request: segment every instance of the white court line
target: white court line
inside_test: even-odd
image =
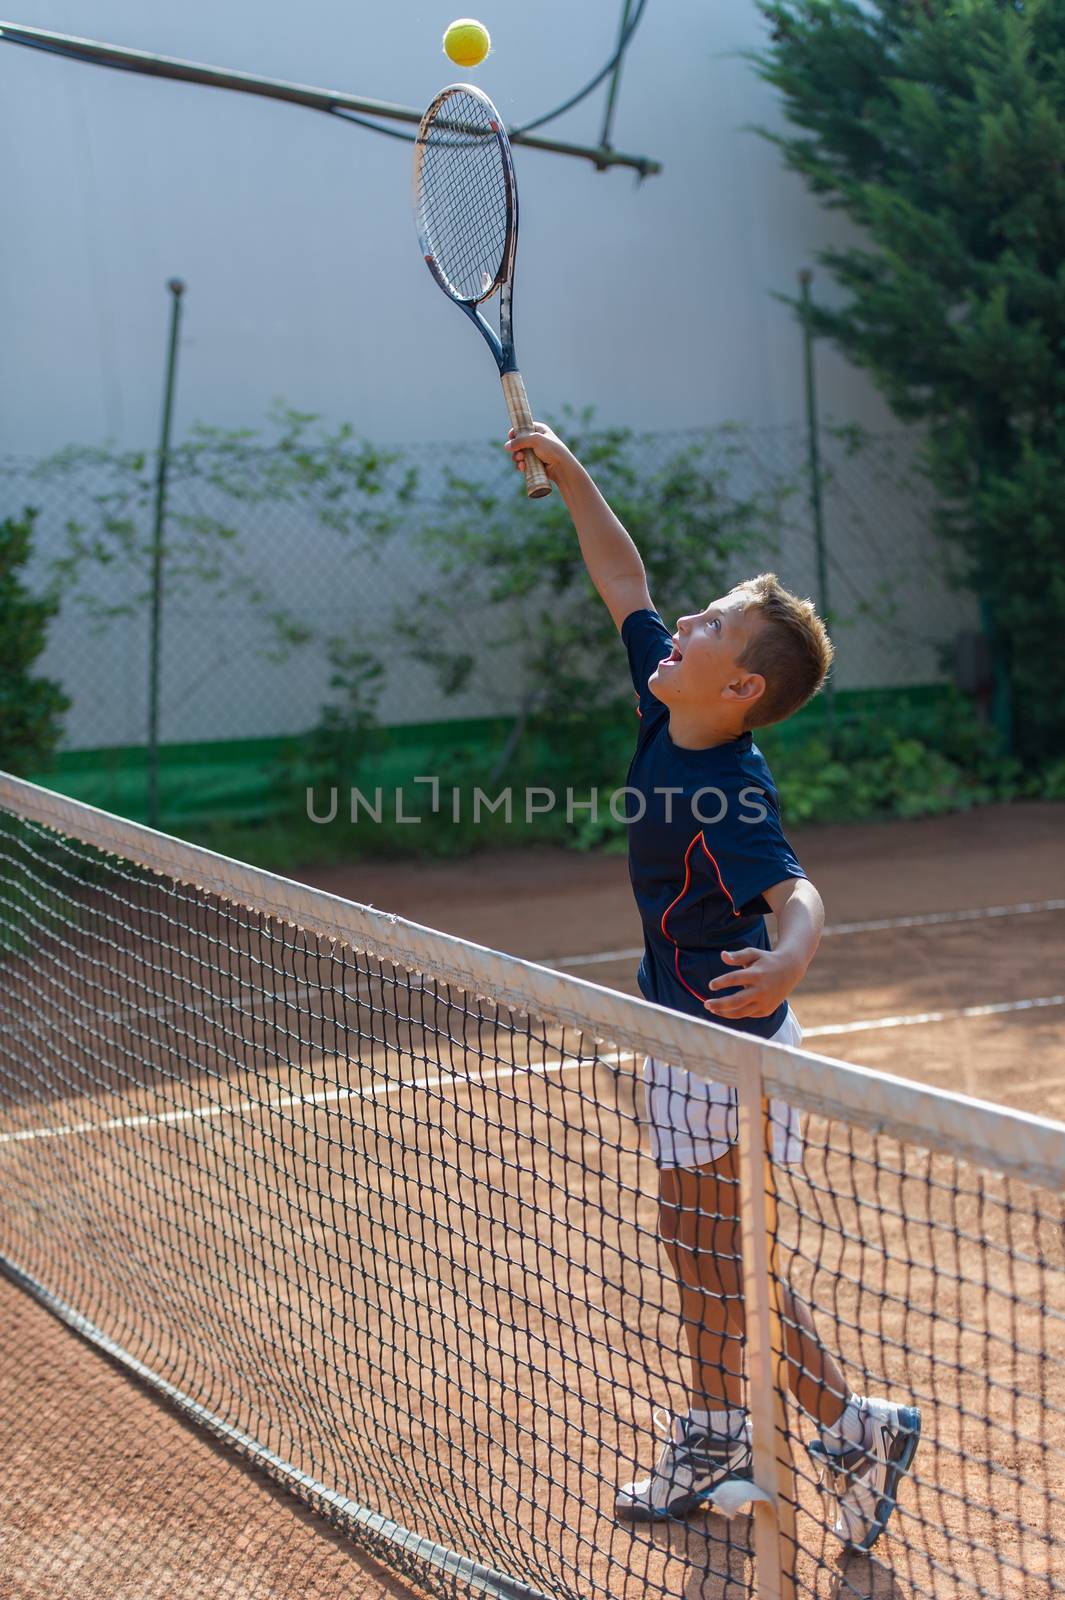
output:
[[[548,1076],[599,1064],[615,1065],[635,1053],[631,1051],[616,1051],[585,1058],[566,1056],[536,1064],[506,1067],[478,1077],[461,1074],[442,1074],[410,1080],[389,1079],[368,1088],[339,1086],[310,1095],[290,1094],[271,1100],[245,1099],[232,1105],[218,1105],[108,1119],[102,1122],[86,1122],[10,1132],[0,1135],[0,1146],[48,1138],[213,1120],[265,1111],[275,1113],[300,1107],[320,1107],[352,1099],[370,1100],[415,1089],[432,1089],[454,1084],[488,1085],[498,1083],[519,1074]],[[842,1024],[812,1026],[803,1029],[804,1040],[834,1036],[1065,1006],[1065,994],[871,1019]]]
[[[1065,899],[1058,898],[1039,902],[1028,902],[1007,906],[996,906],[938,913],[919,914],[828,925],[823,929],[822,938],[896,929],[982,921],[988,919],[1065,910]],[[553,968],[564,969],[635,959],[643,955],[641,946],[595,954],[540,959],[539,964]]]
[[[1065,899],[1058,898],[1039,902],[1029,902],[1006,906],[999,906],[862,921],[825,926],[823,932],[825,937],[902,928],[983,921],[987,919],[1065,910]]]
[[[476,1078],[460,1074],[442,1074],[410,1080],[389,1079],[369,1088],[340,1086],[309,1095],[285,1095],[272,1100],[245,1099],[230,1106],[218,1105],[108,1119],[102,1122],[85,1122],[10,1132],[0,1135],[0,1145],[83,1134],[119,1131],[141,1127],[162,1126],[240,1116],[263,1111],[277,1113],[303,1106],[320,1107],[356,1098],[370,1100],[414,1089],[431,1089],[453,1084],[491,1085],[518,1075],[550,1075],[577,1070],[590,1065],[619,1063],[634,1052],[616,1051],[588,1058],[561,1057],[543,1063],[502,1068]],[[803,1028],[804,1040],[993,1015],[1065,1006],[1065,994],[944,1010],[869,1019],[848,1023]]]
[[[884,1017],[842,1024],[807,1027],[803,1029],[803,1041],[814,1038],[841,1035],[899,1027],[938,1023],[952,1020],[997,1015],[1028,1010],[1065,1006],[1065,994],[1028,999],[971,1006],[954,1009]]]
[[[502,1068],[478,1077],[447,1073],[412,1080],[388,1079],[367,1089],[359,1087],[337,1087],[308,1095],[290,1094],[272,1100],[246,1099],[230,1105],[218,1105],[114,1118],[101,1122],[82,1122],[5,1133],[0,1136],[0,1145],[85,1134],[213,1120],[265,1111],[275,1113],[303,1106],[318,1107],[353,1099],[371,1100],[415,1089],[439,1088],[453,1084],[489,1085],[518,1075],[541,1076],[577,1070],[590,1065],[616,1064],[634,1052],[615,1052],[582,1058],[563,1056],[543,1063]]]
[[[902,928],[981,921],[985,919],[1065,910],[1065,899],[992,907],[827,925],[821,937],[828,937]],[[131,1020],[160,1019],[189,1008],[182,998],[154,1007],[125,1008],[94,1013],[94,1022],[127,1025]],[[558,970],[636,959],[643,955],[643,946],[592,954],[539,959],[539,965]],[[266,994],[249,979],[236,975],[233,980],[238,992],[245,989],[271,1006],[297,999],[305,991],[309,994],[320,992],[319,986],[307,980],[298,980]],[[196,1016],[210,1020],[220,1005],[240,1020],[265,1020],[267,1012],[243,1006],[234,995],[224,999],[211,995],[215,1008],[198,1011]],[[0,1037],[37,1037],[42,1031],[31,1021],[0,1024]],[[432,973],[410,982],[411,991],[434,994]]]

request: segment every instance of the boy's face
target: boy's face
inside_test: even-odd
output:
[[[662,661],[648,682],[654,696],[670,708],[735,711],[741,722],[764,688],[764,678],[739,666],[738,660],[762,622],[743,594],[731,593],[707,606],[701,613],[680,617],[673,638],[674,652]]]

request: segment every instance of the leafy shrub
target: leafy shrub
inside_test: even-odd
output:
[[[758,741],[773,769],[788,827],[814,822],[847,822],[883,817],[909,818],[957,810],[1032,792],[1019,764],[1005,753],[996,735],[979,718],[962,694],[946,690],[932,701],[919,707],[902,699],[838,719],[830,742],[822,732],[797,740],[782,737],[782,730],[768,729]]]
[[[33,596],[20,575],[30,557],[36,512],[28,507],[21,516],[0,520],[0,766],[16,774],[34,773],[47,765],[61,734],[62,718],[70,703],[56,682],[33,674],[32,666],[46,646],[48,625],[59,607],[55,595]]]

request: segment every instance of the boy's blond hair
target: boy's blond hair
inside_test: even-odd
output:
[[[740,667],[764,676],[766,688],[745,721],[746,730],[782,722],[805,705],[823,685],[835,652],[824,624],[810,600],[796,596],[783,587],[774,573],[762,573],[735,586],[733,592],[747,598],[748,608],[758,614],[763,621],[736,662]]]

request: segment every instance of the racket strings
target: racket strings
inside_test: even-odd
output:
[[[457,298],[472,302],[487,297],[499,276],[508,242],[510,209],[504,157],[488,106],[472,96],[460,93],[448,98],[422,132],[423,155],[420,170],[417,205],[419,227],[424,246]]]

